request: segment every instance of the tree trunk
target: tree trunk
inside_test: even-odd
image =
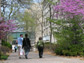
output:
[[[42,29],[41,28],[42,37],[43,39],[43,5],[42,7],[42,20],[41,27]]]
[[[52,43],[52,22],[50,22],[50,43]],[[50,14],[50,19],[52,19],[51,7],[51,4],[49,4]]]
[[[42,29],[42,39],[43,37],[43,9],[42,12],[42,21],[41,25]]]

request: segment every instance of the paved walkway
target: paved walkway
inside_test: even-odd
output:
[[[55,56],[44,54],[44,57],[40,59],[39,57],[38,59],[38,54],[33,52],[30,52],[29,55],[29,59],[25,59],[24,55],[21,60],[20,58],[19,60],[17,53],[11,53],[11,54],[8,59],[9,60],[4,61],[0,61],[0,63],[84,63],[84,60],[76,59],[71,58],[67,58],[56,56]]]

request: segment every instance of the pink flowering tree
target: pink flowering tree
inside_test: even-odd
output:
[[[56,36],[57,37],[60,38],[60,42],[63,42],[63,39],[62,41],[63,38],[65,43],[66,41],[66,45],[68,42],[71,42],[75,44],[82,42],[82,36],[84,39],[83,34],[84,36],[83,32],[84,28],[83,30],[84,24],[83,25],[84,21],[84,0],[60,0],[57,4],[53,6],[54,12],[54,16],[56,20],[54,21],[58,27],[55,29],[57,29],[57,33],[56,31],[57,35],[60,35],[58,36],[60,37]],[[70,41],[71,39],[73,41]],[[69,41],[67,41],[68,39]],[[61,38],[62,36],[62,39]]]
[[[81,27],[82,31],[83,29],[82,23],[84,22],[84,0],[61,0],[54,6],[53,6],[55,14],[54,12],[54,16],[58,19],[63,19],[64,21],[64,19],[70,22],[69,20],[71,19],[75,19],[75,21],[79,20],[81,21],[77,24]]]
[[[55,5],[53,6],[54,12],[54,14],[55,20],[53,20],[55,24],[56,22],[56,29],[55,27],[56,32],[55,30],[54,35],[55,36],[57,40],[58,48],[56,48],[56,52],[55,50],[56,54],[68,55],[66,56],[70,55],[68,56],[73,55],[73,56],[82,55],[80,56],[84,55],[83,51],[84,49],[83,50],[84,46],[84,0],[59,0],[59,2]],[[78,54],[80,53],[80,50],[82,54]]]
[[[6,38],[7,35],[11,32],[16,29],[16,23],[15,25],[14,20],[3,21],[3,18],[0,23],[0,39],[2,39]]]
[[[82,16],[83,19],[84,17],[84,0],[60,0],[60,2],[56,3],[58,4],[54,6],[54,10],[56,13],[57,18],[59,16],[63,17],[62,16],[65,18],[74,18],[72,17],[79,15],[77,16]]]

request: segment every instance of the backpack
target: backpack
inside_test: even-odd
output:
[[[37,43],[37,47],[44,47],[44,44],[42,40],[40,42],[40,39]]]

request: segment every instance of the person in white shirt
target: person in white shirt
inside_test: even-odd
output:
[[[22,50],[22,46],[23,38],[23,34],[20,34],[20,36],[17,40],[18,44],[18,51],[19,59],[21,59],[21,55],[23,55]]]

